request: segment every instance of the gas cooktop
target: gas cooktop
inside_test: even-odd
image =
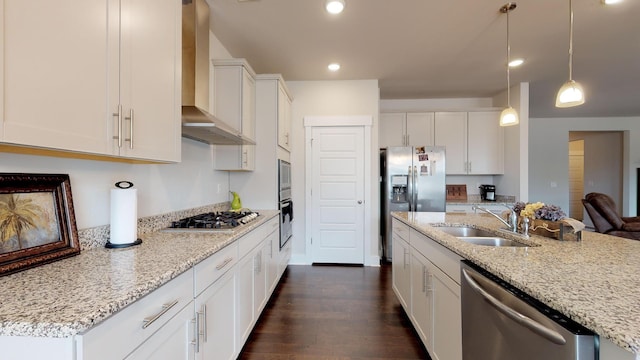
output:
[[[176,231],[221,232],[232,232],[239,227],[252,221],[259,217],[259,213],[251,211],[231,212],[233,211],[226,211],[222,212],[215,212],[205,213],[185,218],[172,222],[168,228],[163,229],[163,231]]]

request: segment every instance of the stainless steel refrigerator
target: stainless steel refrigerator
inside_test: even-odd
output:
[[[414,146],[416,147],[390,147],[380,150],[381,194],[381,230],[382,258],[386,261],[392,261],[391,220],[390,212],[394,211],[421,212],[444,212],[446,203],[445,147]]]

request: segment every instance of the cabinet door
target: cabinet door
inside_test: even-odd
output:
[[[256,321],[265,305],[267,300],[267,277],[268,257],[270,250],[270,243],[264,241],[257,250],[254,255],[254,300],[253,304],[254,308],[254,321]]]
[[[194,346],[192,343],[195,337],[193,317],[193,304],[191,303],[163,326],[132,353],[124,359],[129,360],[190,360],[194,359]]]
[[[406,122],[405,124],[406,114],[404,113],[384,113],[380,114],[379,129],[379,148],[386,148],[392,146],[406,146],[405,130]]]
[[[291,149],[291,141],[290,137],[291,127],[291,101],[285,90],[280,82],[278,82],[278,105],[277,110],[278,114],[277,118],[278,128],[278,145],[288,151],[292,150]]]
[[[460,291],[460,286],[437,267],[430,263],[426,263],[429,267],[433,311],[432,315],[433,329],[431,336],[430,347],[433,360],[462,360],[461,306]]]
[[[255,79],[251,72],[243,65],[244,60],[233,59],[229,60],[214,60],[214,114],[227,124],[236,129],[248,138],[255,139]],[[251,171],[255,169],[255,145],[217,145],[215,155],[215,170],[232,170]]]
[[[429,348],[431,344],[432,334],[432,305],[430,283],[431,277],[428,266],[429,261],[417,251],[412,251],[411,254],[411,318],[414,324],[415,328],[423,342]]]
[[[407,113],[406,116],[406,130],[405,130],[407,145],[412,146],[434,146],[434,113]]]
[[[236,351],[236,341],[235,320],[234,316],[236,303],[235,290],[235,273],[232,269],[219,279],[196,298],[195,305],[198,318],[199,338],[196,343],[196,359],[202,360],[213,359],[219,359],[228,360],[235,359]]]
[[[3,67],[0,77],[4,85],[0,89],[0,129],[0,142],[83,152],[105,154],[110,152],[111,141],[108,137],[106,121],[111,121],[106,112],[109,107],[107,95],[107,77],[105,71],[108,67],[109,55],[105,41],[108,36],[108,13],[104,1],[92,0],[81,1],[67,0],[54,1],[42,0],[3,0],[2,4],[0,35],[3,39],[2,58]]]
[[[410,315],[411,311],[410,304],[411,306],[410,298],[411,290],[410,285],[410,259],[409,244],[403,240],[394,233],[392,236],[392,260],[393,258],[392,267],[393,289],[397,296],[406,313]]]
[[[468,166],[467,163],[467,112],[437,112],[435,115],[435,146],[446,146],[446,175],[453,175],[466,174]]]
[[[122,107],[121,131],[118,130],[118,117],[114,117],[114,135],[123,134],[122,145],[119,151],[122,157],[172,161],[180,161],[181,137],[181,78],[181,29],[182,13],[181,2],[174,0],[122,0],[120,42],[120,103]],[[113,98],[113,104],[109,110],[117,113],[117,100]]]
[[[280,259],[279,248],[279,231],[277,227],[276,230],[270,234],[266,241],[268,245],[269,252],[267,258],[268,265],[267,268],[267,289],[268,298],[272,294],[277,284],[280,277],[280,273],[278,271],[278,267]]]
[[[503,127],[499,126],[499,112],[490,111],[484,112],[468,112],[468,153],[469,173],[481,175],[504,174],[504,132]]]
[[[253,323],[253,299],[254,259],[252,255],[248,255],[241,259],[237,266],[236,300],[236,345],[237,349],[241,349],[249,335],[252,329]]]

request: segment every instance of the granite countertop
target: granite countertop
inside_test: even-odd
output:
[[[503,236],[532,245],[528,247],[493,247],[473,245],[460,240],[437,229],[437,225],[470,225],[483,229],[498,229],[502,223],[488,214],[440,213],[408,213],[394,212],[393,216],[463,257],[482,267],[595,332],[630,352],[640,355],[640,307],[638,303],[640,296],[640,242],[591,232],[583,232],[581,241],[560,241],[533,235],[528,240],[508,235]]]
[[[170,232],[153,232],[141,235],[143,243],[137,246],[121,249],[95,248],[83,251],[77,256],[0,278],[0,336],[67,337],[84,332],[179,275],[260,225],[278,215],[278,210],[259,211],[261,216],[233,234],[224,233]]]

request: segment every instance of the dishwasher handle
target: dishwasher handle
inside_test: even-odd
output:
[[[479,285],[465,269],[462,269],[463,276],[472,289],[482,296],[487,301],[501,313],[518,323],[558,345],[566,345],[566,339],[559,333],[520,313],[504,304],[490,294]]]

